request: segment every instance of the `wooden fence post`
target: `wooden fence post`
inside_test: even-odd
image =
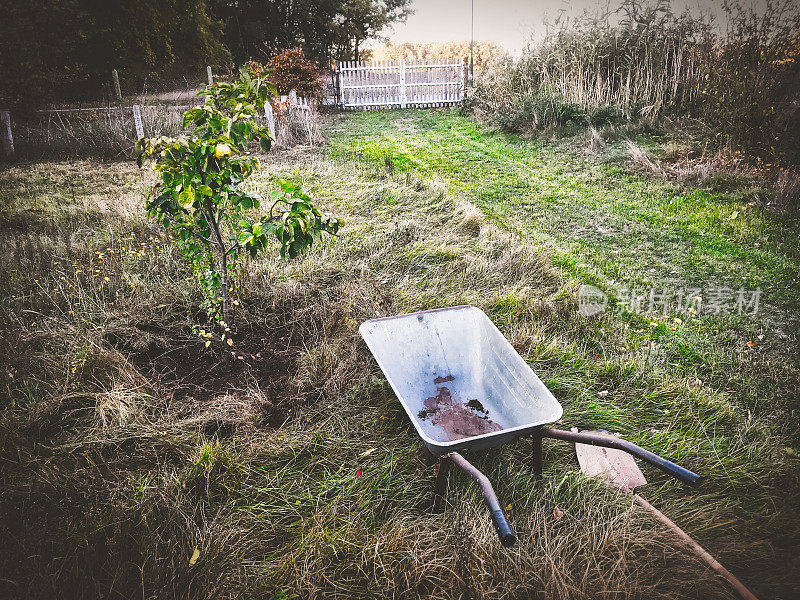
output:
[[[209,86],[213,85],[213,75],[211,66],[207,66],[207,74],[208,84]]]
[[[112,75],[116,97],[118,101],[122,101],[122,97],[120,85],[118,73],[116,69],[112,69]]]
[[[400,94],[400,100],[401,108],[407,108],[406,82],[405,81],[405,60],[400,58],[399,65],[399,72]]]
[[[267,100],[264,105],[265,116],[270,134],[273,140],[275,140],[275,123],[274,118],[273,111],[270,100]]]
[[[3,156],[8,157],[12,156],[14,153],[13,139],[12,135],[10,111],[5,109],[0,109],[0,139],[2,142],[1,147]]]
[[[138,105],[133,105],[133,110],[134,122],[136,131],[137,139],[140,139],[144,137],[143,125],[141,117],[140,106]]]

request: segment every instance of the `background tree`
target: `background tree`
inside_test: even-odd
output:
[[[226,43],[237,61],[241,62],[252,59],[263,61],[288,48],[302,47],[307,57],[321,64],[327,64],[331,59],[350,60],[356,59],[365,40],[377,38],[384,29],[393,23],[405,20],[410,13],[410,0],[292,0],[213,0],[211,7],[215,15],[224,25]]]
[[[128,86],[140,85],[145,77],[185,74],[193,69],[202,74],[207,64],[217,65],[229,62],[230,56],[222,40],[222,24],[208,11],[208,0],[141,0],[134,2],[119,0],[41,0],[33,4],[24,0],[6,0],[3,18],[0,22],[0,38],[5,46],[0,53],[0,100],[18,108],[33,108],[44,102],[90,94],[96,97],[98,89],[110,80],[110,70],[116,68]]]
[[[341,4],[340,51],[340,58],[351,58],[356,61],[360,60],[360,47],[365,41],[378,38],[381,31],[393,22],[404,21],[411,12],[408,6],[408,0],[385,0],[381,2],[375,2],[371,0],[347,0]]]

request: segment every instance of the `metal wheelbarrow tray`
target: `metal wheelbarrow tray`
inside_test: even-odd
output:
[[[581,433],[543,427],[560,419],[563,413],[562,406],[482,310],[472,306],[458,306],[370,320],[362,323],[359,330],[426,447],[434,455],[441,457],[437,486],[437,500],[443,494],[448,469],[452,461],[466,471],[480,484],[502,543],[511,546],[515,539],[488,479],[460,455],[461,451],[483,449],[508,443],[522,437],[534,438],[533,466],[536,472],[541,473],[541,438],[547,437],[621,449],[649,462],[686,483],[698,484],[700,476],[622,439],[586,432]]]

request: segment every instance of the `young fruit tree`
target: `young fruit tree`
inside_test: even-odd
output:
[[[280,189],[271,193],[271,206],[267,213],[262,213],[260,199],[242,190],[242,184],[259,166],[258,159],[248,152],[249,145],[257,140],[264,152],[269,150],[272,140],[265,123],[260,119],[259,109],[275,95],[275,87],[245,67],[235,82],[204,86],[205,103],[183,113],[183,126],[188,134],[177,138],[163,137],[137,140],[136,147],[139,167],[149,157],[156,159],[153,168],[162,175],[148,197],[146,208],[160,224],[173,231],[185,255],[191,262],[204,291],[204,308],[227,329],[231,326],[231,290],[237,262],[245,253],[254,258],[266,249],[271,238],[279,241],[281,258],[293,258],[305,251],[322,232],[335,235],[343,223],[339,218],[322,215],[298,182],[279,180]]]

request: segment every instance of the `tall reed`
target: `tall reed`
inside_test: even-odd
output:
[[[722,142],[739,144],[759,155],[800,157],[800,7],[787,0],[767,0],[759,11],[735,2],[724,2],[727,30],[720,34],[709,17],[673,13],[668,0],[624,0],[618,10],[594,17],[585,15],[576,20],[566,20],[540,44],[529,46],[516,63],[502,65],[481,78],[473,98],[474,108],[507,129],[539,128],[576,122],[597,123],[602,120],[672,117],[691,117],[703,120]]]

